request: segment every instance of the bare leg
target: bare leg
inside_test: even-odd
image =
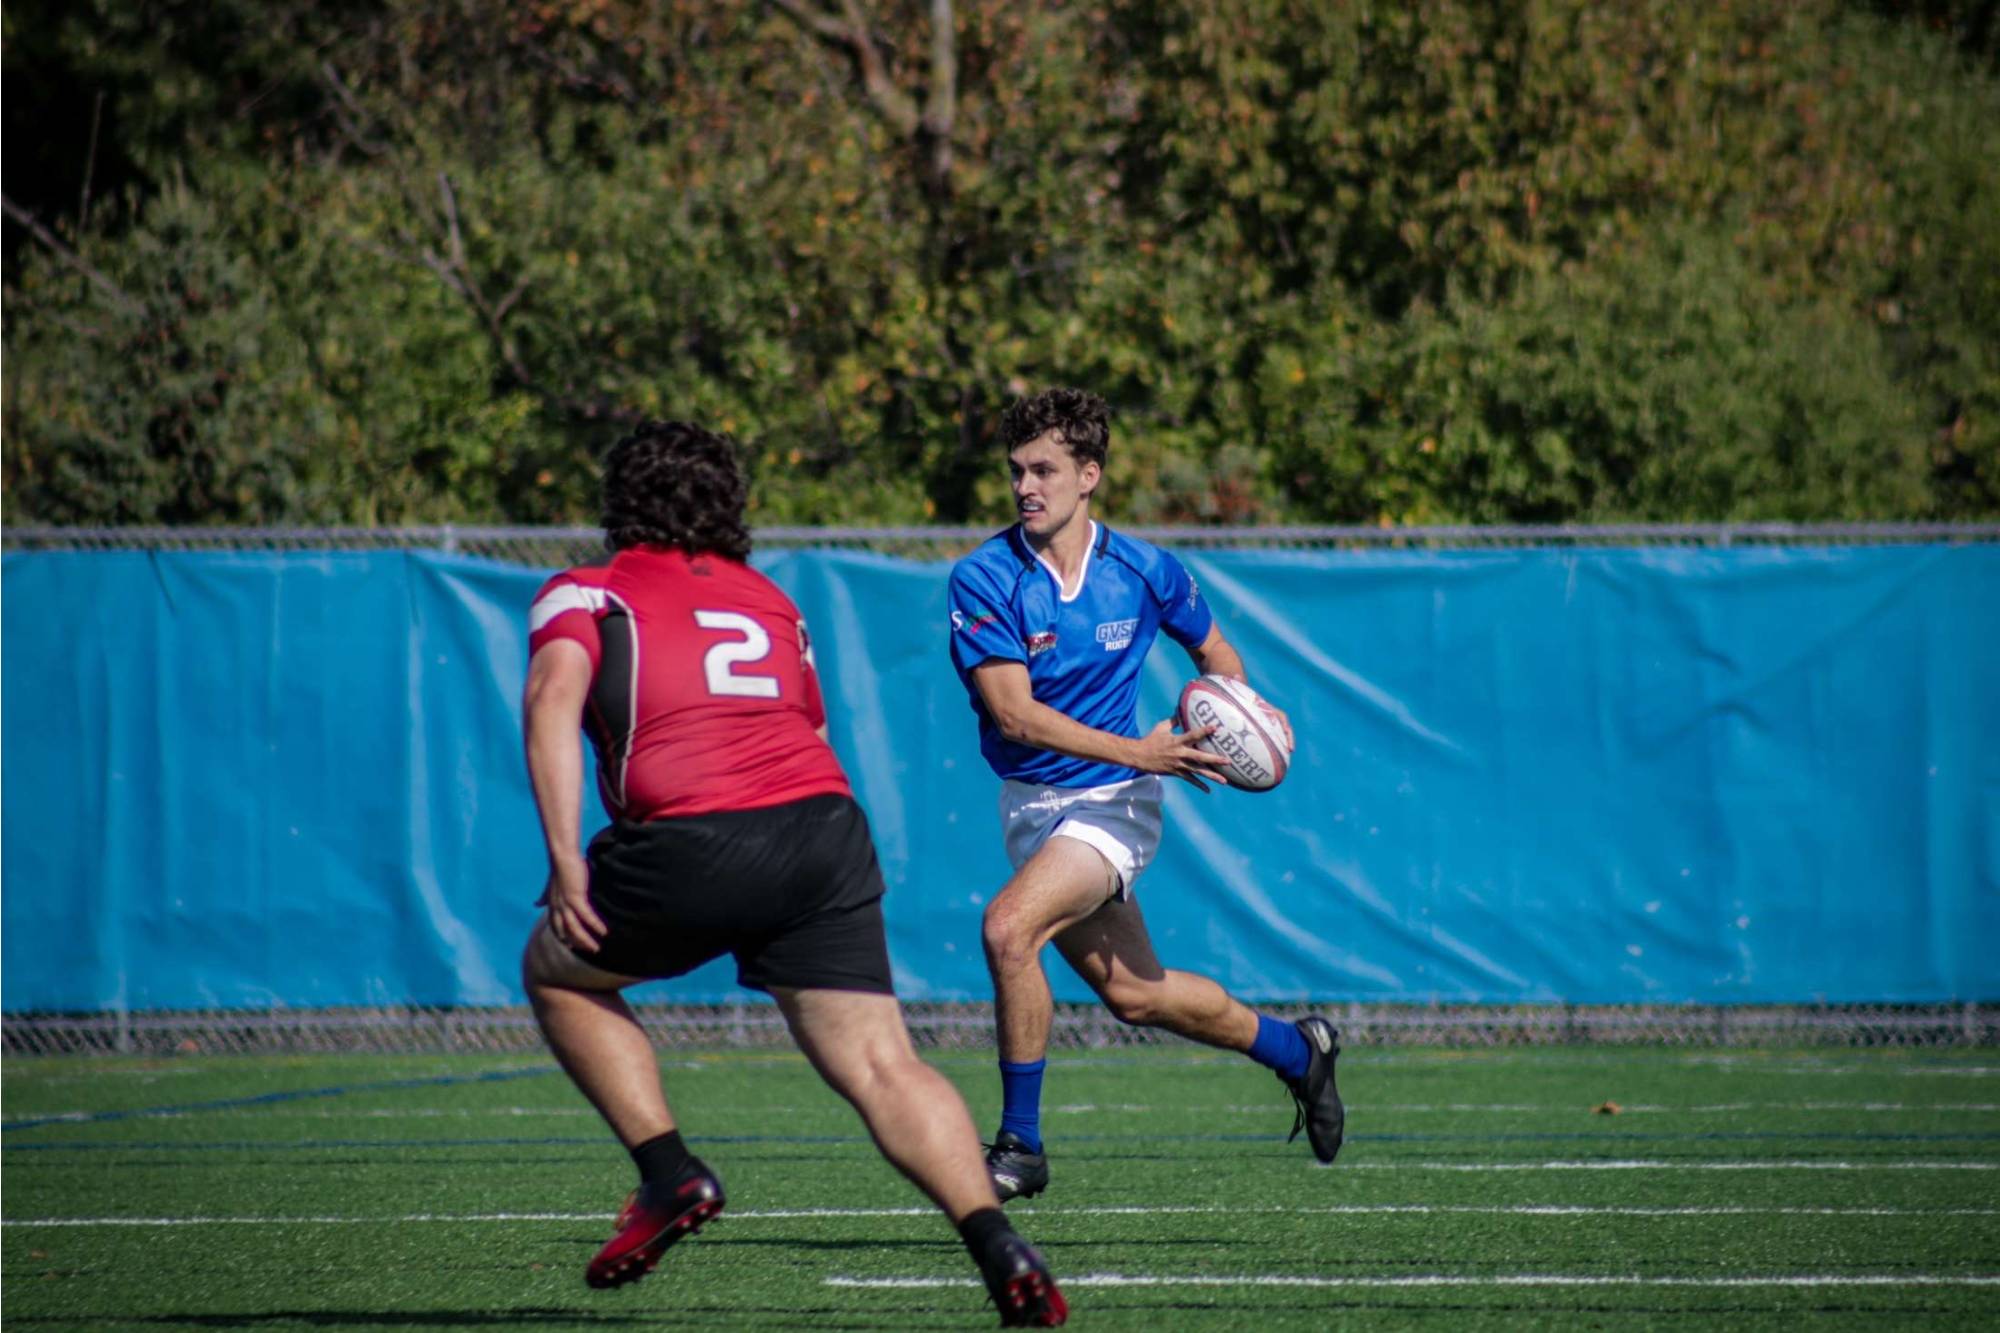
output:
[[[1258,1016],[1212,980],[1196,974],[1162,968],[1155,954],[1137,901],[1113,902],[1056,935],[1055,942],[1067,962],[1096,992],[1115,1016],[1128,1024],[1160,1028],[1208,1045],[1248,1052],[1258,1033]]]
[[[970,1115],[953,1085],[915,1055],[895,996],[833,990],[773,988],[773,994],[802,1050],[831,1087],[857,1108],[882,1154],[946,1212],[954,1225],[976,1210],[999,1206]]]
[[[985,909],[983,939],[994,990],[1000,1060],[1010,1063],[1031,1063],[1045,1057],[1053,1012],[1052,997],[1040,958],[1042,947],[1061,932],[1093,915],[1115,892],[1113,872],[1099,851],[1073,837],[1053,836],[1014,875]]]
[[[595,1107],[628,1150],[676,1127],[660,1081],[658,1066],[651,1044],[618,989],[643,980],[597,969],[579,960],[555,937],[544,918],[532,933],[523,958],[523,979],[540,1028],[562,1068]]]

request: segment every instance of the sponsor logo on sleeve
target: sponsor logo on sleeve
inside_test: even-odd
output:
[[[1057,635],[1052,631],[1043,631],[1030,634],[1025,641],[1026,651],[1030,657],[1037,656],[1054,648],[1057,642]]]
[[[975,608],[971,615],[956,609],[951,612],[951,621],[954,632],[969,634],[976,634],[981,628],[997,622],[999,618],[998,613],[981,608]]]
[[[1187,599],[1188,608],[1192,610],[1198,605],[1200,598],[1200,592],[1198,580],[1190,573],[1190,584]]]
[[[1120,651],[1129,647],[1135,634],[1138,623],[1138,619],[1126,619],[1101,623],[1096,628],[1095,636],[1106,652]]]

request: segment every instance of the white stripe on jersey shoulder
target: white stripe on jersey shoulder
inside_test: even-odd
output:
[[[583,610],[595,613],[606,608],[608,595],[606,590],[572,583],[565,583],[551,589],[535,601],[530,609],[529,626],[531,634],[539,631],[560,615],[575,610]]]

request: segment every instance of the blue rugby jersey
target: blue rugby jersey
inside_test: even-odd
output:
[[[971,674],[974,668],[992,658],[1025,663],[1036,700],[1088,726],[1123,737],[1138,737],[1137,700],[1142,662],[1160,629],[1185,646],[1198,646],[1209,633],[1213,618],[1195,580],[1177,558],[1162,549],[1095,523],[1078,593],[1064,601],[1055,571],[1037,557],[1017,525],[992,537],[954,565],[949,584],[950,639],[953,662],[979,721],[981,752],[998,776],[1044,786],[1081,788],[1128,780],[1136,770],[1015,743],[1005,738],[986,709]]]

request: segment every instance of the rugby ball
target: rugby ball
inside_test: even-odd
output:
[[[1267,791],[1279,784],[1286,775],[1291,755],[1283,728],[1271,708],[1249,685],[1229,677],[1207,674],[1190,681],[1181,692],[1177,717],[1182,730],[1213,726],[1214,731],[1194,744],[1230,761],[1217,775],[1230,786],[1245,791]]]

